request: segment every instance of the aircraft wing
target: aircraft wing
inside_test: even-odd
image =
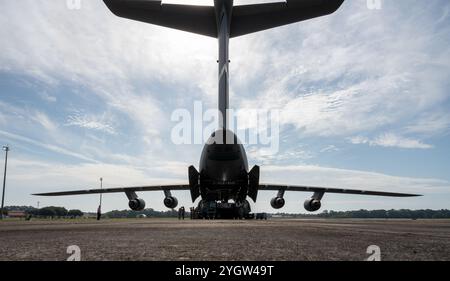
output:
[[[104,0],[104,2],[111,11],[117,16],[162,26],[213,37],[217,37],[217,28],[215,10],[213,6],[198,6],[190,5],[168,4],[163,4],[158,0]]]
[[[177,190],[188,190],[190,189],[189,185],[159,185],[157,186],[148,186],[126,187],[106,188],[100,189],[80,190],[74,191],[52,192],[48,193],[44,193],[32,194],[38,196],[57,196],[80,195],[92,194],[107,193],[113,193],[128,192],[151,191]]]
[[[233,9],[231,25],[231,37],[235,37],[272,28],[331,14],[336,11],[342,4],[345,0],[288,0],[285,2],[234,6]]]
[[[421,196],[423,195],[413,194],[398,193],[375,191],[358,190],[350,189],[329,188],[323,187],[300,186],[284,185],[262,184],[259,185],[259,190],[273,190],[277,191],[281,190],[290,191],[314,192],[325,193],[337,193],[346,194],[367,195],[378,196],[399,197],[410,197]]]

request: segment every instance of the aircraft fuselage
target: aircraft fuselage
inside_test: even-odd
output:
[[[242,144],[240,144],[235,134],[230,131],[226,131],[226,137],[218,136],[223,131],[218,131],[214,132],[203,149],[200,162],[200,189],[203,200],[214,200],[227,201],[230,199],[237,201],[244,201],[247,195],[248,181],[248,165],[246,153]]]
[[[248,161],[244,147],[240,142],[235,134],[230,131],[219,130],[214,132],[203,149],[200,160],[199,185],[200,195],[202,199],[199,205],[199,209],[206,208],[206,205],[211,206],[213,205],[218,208],[239,208],[243,206],[243,215],[250,213],[250,206],[246,199],[250,188]]]

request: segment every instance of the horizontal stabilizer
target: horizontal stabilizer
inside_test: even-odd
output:
[[[217,37],[217,30],[215,10],[213,6],[199,6],[189,5],[163,4],[158,0],[103,0],[109,9],[117,16],[148,23],[195,33],[207,36]]]
[[[110,10],[117,16],[134,20],[176,29],[216,38],[218,37],[217,22],[215,7],[211,6],[184,5],[178,4],[164,4],[159,0],[103,0]],[[231,14],[230,37],[235,37],[272,28],[305,20],[330,14],[336,11],[342,4],[345,0],[289,0],[285,2],[233,6]]]
[[[233,9],[233,14],[231,24],[231,37],[235,37],[264,30],[301,21],[302,21],[330,14],[336,11],[342,4],[345,0],[289,0],[285,2],[236,6]]]

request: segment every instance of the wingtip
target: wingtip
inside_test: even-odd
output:
[[[103,0],[104,3],[113,14],[117,16],[121,16],[119,14],[119,10],[121,3],[119,1],[115,0]]]
[[[408,197],[420,197],[424,195],[420,194],[406,194],[403,196]]]
[[[328,13],[331,14],[335,13],[336,11],[340,9],[340,8],[343,4],[345,0],[330,0],[328,6]]]
[[[30,195],[37,196],[53,196],[53,194],[49,193],[35,193],[37,194],[32,194]]]

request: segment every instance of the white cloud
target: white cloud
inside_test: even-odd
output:
[[[395,147],[411,149],[428,149],[433,148],[433,146],[428,144],[426,144],[418,140],[407,138],[390,133],[387,133],[382,135],[377,137],[377,138],[370,142],[371,145],[374,145],[386,147]]]
[[[368,144],[371,146],[392,147],[408,149],[429,149],[433,148],[433,146],[422,142],[419,140],[408,138],[392,133],[385,133],[380,135],[373,139],[370,139],[366,137],[360,136],[352,137],[348,140],[353,144]]]
[[[325,147],[320,150],[321,153],[328,152],[334,152],[339,151],[339,147],[338,149],[335,145],[329,145]]]
[[[116,130],[114,128],[111,124],[109,124],[108,118],[103,117],[99,118],[98,116],[88,115],[90,116],[84,115],[70,115],[67,120],[66,125],[71,126],[77,126],[83,128],[101,131],[111,134],[116,134]]]
[[[22,121],[25,123],[32,123],[33,126],[38,125],[43,128],[49,133],[53,132],[57,130],[58,126],[45,112],[40,111],[36,109],[29,108],[28,106],[22,107],[12,105],[12,104],[0,101],[0,108],[3,114],[3,118],[9,122],[18,125],[19,122]]]
[[[274,150],[267,147],[257,146],[252,146],[247,151],[248,156],[251,160],[263,165],[268,165],[278,163],[282,161],[291,160],[301,161],[311,159],[315,156],[312,152],[305,150],[301,148],[291,148],[287,151],[279,152]]]
[[[415,133],[424,135],[429,136],[433,136],[448,133],[450,129],[450,115],[446,112],[432,112],[430,113],[429,112],[422,114],[415,123],[410,125],[406,126],[405,131],[408,133]]]
[[[53,88],[65,81],[70,81],[79,86],[87,88],[103,100],[105,105],[128,116],[138,128],[142,137],[157,143],[161,131],[166,128],[166,117],[156,96],[177,99],[185,99],[184,89],[179,91],[178,96],[174,93],[153,93],[140,87],[136,87],[134,82],[147,80],[145,88],[154,81],[184,86],[192,91],[197,90],[205,99],[215,103],[215,96],[210,93],[216,91],[215,78],[215,41],[209,38],[118,18],[111,13],[102,1],[84,1],[82,10],[68,10],[63,3],[59,5],[45,1],[24,1],[15,3],[5,3],[5,12],[0,20],[0,37],[9,38],[0,47],[0,69],[4,71],[29,75]],[[25,26],[23,22],[34,22]],[[11,34],[10,30],[16,31]]]
[[[384,10],[376,12],[367,9],[364,1],[346,1],[339,11],[331,16],[248,36],[232,43],[232,54],[244,54],[233,61],[232,68],[234,89],[240,108],[276,108],[282,110],[281,121],[286,126],[293,125],[302,135],[328,137],[332,136],[345,137],[360,133],[375,132],[391,126],[401,126],[406,123],[414,123],[420,114],[440,109],[445,110],[445,103],[449,101],[448,76],[450,69],[448,37],[444,35],[450,31],[450,25],[438,26],[431,13],[424,13],[420,8],[409,10],[413,17],[404,16],[402,12],[407,1],[387,1]],[[258,93],[256,99],[251,93]],[[432,32],[433,28],[441,32]],[[440,6],[441,2],[432,7]]]
[[[6,118],[2,112],[0,112],[0,124],[2,124],[2,125],[6,124]]]
[[[370,142],[369,138],[361,136],[357,136],[349,138],[349,141],[353,144],[366,144]]]
[[[334,15],[232,40],[231,104],[241,108],[282,108],[282,122],[286,125],[293,125],[304,134],[316,136],[348,136],[398,123],[440,104],[449,95],[442,86],[450,67],[443,59],[449,53],[445,46],[433,45],[435,40],[429,40],[430,33],[415,21],[392,29],[392,23],[399,20],[397,13],[400,7],[392,3],[381,13],[370,12],[363,3],[345,2],[341,9]],[[19,3],[7,3],[2,26],[9,26],[0,30],[0,36],[9,38],[0,48],[0,62],[7,71],[24,71],[53,85],[61,80],[71,80],[89,87],[110,106],[130,116],[143,131],[143,139],[159,141],[160,133],[166,126],[164,112],[155,97],[158,93],[137,93],[136,81],[156,80],[198,89],[201,93],[197,97],[216,107],[216,43],[213,39],[118,18],[111,14],[102,2],[86,2],[82,10],[72,11],[60,6],[41,1],[26,1]],[[249,97],[243,90],[254,82],[258,84]],[[176,96],[182,105],[188,107],[186,96]],[[443,32],[433,36],[437,41]],[[24,21],[36,23],[25,26]],[[8,32],[15,29],[15,36]],[[147,125],[152,119],[152,126]],[[430,49],[434,52],[423,52]]]
[[[98,161],[82,154],[78,153],[62,147],[42,142],[22,136],[4,131],[0,129],[0,135],[2,135],[7,138],[26,143],[43,148],[56,153],[76,158],[80,160],[91,162],[98,162]]]
[[[40,97],[45,101],[50,102],[48,103],[53,103],[57,101],[57,98],[56,97],[51,95],[45,91],[42,91],[38,93],[39,97]]]
[[[31,118],[38,123],[47,130],[50,131],[54,131],[57,129],[57,125],[52,121],[50,119],[45,113],[41,112],[36,112]]]

